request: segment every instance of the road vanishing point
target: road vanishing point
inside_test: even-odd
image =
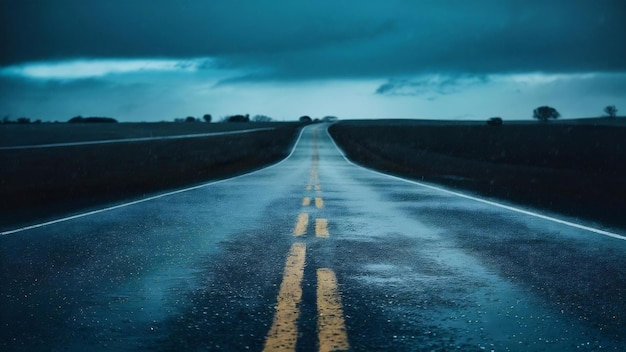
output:
[[[325,124],[305,126],[289,157],[277,164],[249,174],[174,191],[20,229],[3,229],[0,238],[0,349],[4,351],[124,351],[129,350],[278,351],[518,351],[621,350],[626,342],[626,242],[621,234],[553,216],[375,172],[350,163],[332,141]]]

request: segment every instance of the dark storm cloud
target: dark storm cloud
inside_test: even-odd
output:
[[[486,76],[454,75],[430,75],[424,78],[411,80],[407,79],[391,79],[387,82],[379,86],[375,93],[380,95],[395,96],[416,96],[435,93],[442,95],[457,93],[470,86],[474,86],[488,83],[490,79]]]
[[[117,91],[124,85],[103,79],[90,78],[64,81],[54,80],[44,80],[40,81],[25,78],[13,77],[0,77],[0,110],[6,106],[11,105],[11,101],[19,101],[26,100],[34,104],[56,99],[55,96],[61,95],[74,96],[85,92],[94,90],[105,91]],[[59,104],[67,103],[60,101]]]
[[[3,27],[0,66],[23,62],[71,58],[169,57],[177,58],[210,56],[217,59],[223,67],[251,70],[254,74],[243,76],[239,80],[273,80],[366,77],[393,77],[432,72],[452,74],[480,74],[535,71],[552,72],[626,71],[626,47],[622,45],[626,31],[626,3],[621,0],[570,0],[400,1],[336,1],[286,2],[278,0],[256,1],[233,0],[223,1],[188,0],[184,1],[154,0],[87,1],[81,0],[0,0],[0,18]]]

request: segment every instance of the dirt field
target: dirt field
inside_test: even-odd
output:
[[[216,132],[238,129],[246,129],[262,127],[277,127],[276,129],[242,134],[185,139],[147,141],[34,149],[0,150],[0,164],[2,168],[0,175],[0,228],[14,226],[70,214],[77,211],[130,199],[134,199],[159,192],[238,174],[278,161],[286,156],[297,135],[300,125],[293,123],[259,124],[255,123],[226,124],[183,123],[147,124],[96,124],[74,125],[65,124],[19,125],[0,125],[0,135],[4,145],[16,145],[69,142],[78,141]]]
[[[506,123],[501,126],[488,126],[484,123],[398,120],[354,121],[342,122],[331,127],[330,132],[351,159],[363,165],[419,180],[430,181],[492,197],[598,222],[605,225],[626,228],[626,182],[624,178],[626,171],[626,121],[601,119],[559,120],[547,123],[529,122]]]

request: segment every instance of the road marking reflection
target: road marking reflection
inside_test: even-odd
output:
[[[323,204],[323,199],[320,197],[316,197],[315,200],[315,204],[316,208],[320,209],[323,208],[324,202]]]
[[[295,351],[298,333],[297,328],[297,321],[300,315],[299,306],[302,296],[302,291],[301,284],[304,272],[306,245],[303,243],[294,243],[291,248],[289,255],[287,259],[282,282],[279,292],[274,320],[267,337],[263,351]]]
[[[302,236],[306,234],[308,225],[309,218],[308,213],[300,213],[294,230],[294,235],[297,236]]]
[[[328,223],[327,219],[316,219],[316,224],[315,231],[316,237],[329,237],[328,227]]]
[[[305,207],[309,206],[311,203],[311,198],[309,197],[304,197],[302,202],[302,206]]]
[[[348,350],[349,346],[343,313],[341,301],[337,286],[337,280],[334,272],[330,269],[323,268],[317,270],[317,282],[318,280],[317,293],[318,323],[319,351],[322,352]]]

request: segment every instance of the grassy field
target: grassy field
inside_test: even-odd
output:
[[[263,123],[204,123],[200,122],[192,123],[181,123],[164,122],[160,123],[114,123],[80,124],[56,123],[34,124],[0,124],[0,147],[26,145],[60,143],[116,139],[137,138],[222,132],[226,132],[256,128],[288,126],[294,124],[277,122]]]
[[[330,132],[351,159],[363,165],[419,180],[434,182],[474,192],[482,195],[506,200],[594,221],[610,226],[626,228],[626,126],[626,120],[582,119],[557,121],[547,123],[531,122],[506,122],[501,126],[488,126],[481,122],[456,122],[400,120],[346,121],[332,126]]]
[[[76,211],[129,199],[139,198],[156,192],[183,187],[252,170],[277,161],[286,156],[300,128],[297,123],[276,123],[270,124],[248,123],[213,124],[197,123],[140,124],[88,124],[80,125],[58,124],[24,125],[0,125],[0,133],[4,146],[82,141],[217,132],[264,127],[275,127],[275,129],[241,134],[185,139],[161,140],[34,149],[0,150],[0,164],[2,168],[0,175],[0,229],[69,214]]]

